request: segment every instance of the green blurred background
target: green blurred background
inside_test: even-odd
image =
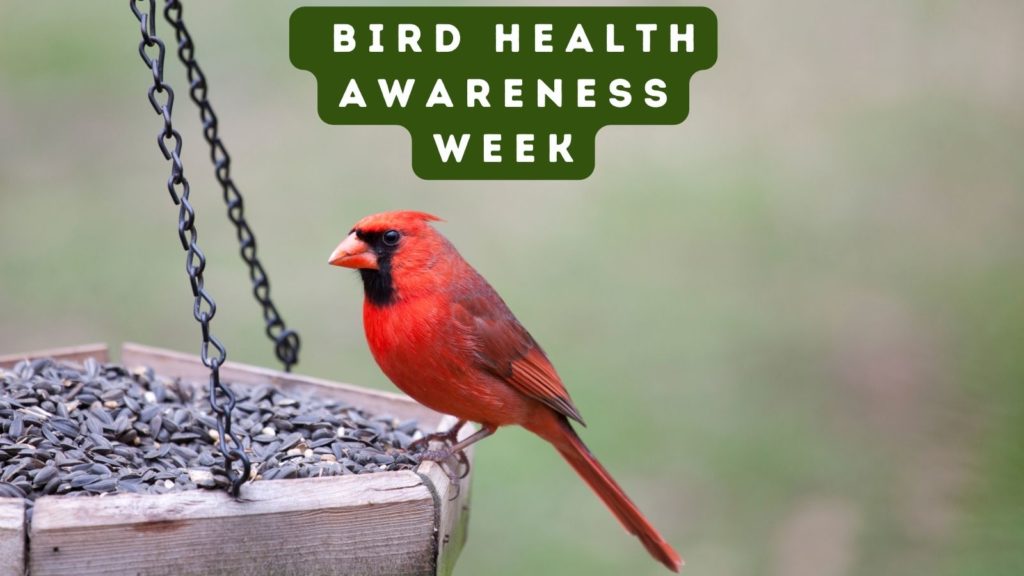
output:
[[[599,134],[595,175],[581,182],[424,182],[412,176],[408,134],[400,127],[331,127],[316,118],[313,78],[287,61],[287,18],[298,2],[188,2],[185,11],[212,96],[280,310],[304,337],[301,372],[391,390],[369,354],[360,328],[361,288],[355,274],[326,266],[326,257],[356,219],[375,211],[413,207],[443,216],[442,230],[496,287],[553,358],[590,426],[582,436],[688,561],[687,574],[816,576],[933,574],[1024,575],[1024,66],[1024,3],[1013,1],[807,2],[708,3],[720,17],[719,63],[693,79],[691,117],[681,126],[607,128]],[[136,341],[195,353],[198,337],[176,232],[176,212],[163,186],[169,169],[154,144],[159,121],[145,100],[149,77],[137,54],[138,26],[125,3],[56,1],[0,3],[0,352],[11,352],[96,341]],[[470,535],[457,574],[663,574],[549,447],[522,431],[509,429],[480,445]],[[180,95],[175,120],[183,134],[211,291],[220,305],[214,326],[235,360],[275,367],[210,168],[179,65],[169,61],[168,76]]]

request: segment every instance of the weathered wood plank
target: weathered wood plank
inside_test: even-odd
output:
[[[129,494],[83,498],[45,497],[37,501],[31,530],[32,548],[30,568],[33,575],[130,573],[142,575],[273,574],[328,574],[379,575],[434,574],[434,498],[417,474],[410,472],[388,472],[354,476],[257,482],[243,486],[241,503],[218,491],[188,491],[155,496]]]
[[[0,576],[22,576],[25,571],[25,561],[24,557],[25,547],[24,516],[24,501],[20,498],[0,498]]]
[[[466,452],[471,465],[470,474],[460,480],[458,487],[452,484],[440,465],[433,462],[423,462],[416,470],[425,482],[429,482],[437,502],[437,516],[436,521],[438,525],[437,546],[437,574],[446,576],[451,574],[467,539],[473,450],[471,445]],[[445,416],[439,426],[437,431],[447,431],[458,420],[451,416]],[[460,431],[459,440],[464,439],[476,431],[472,425],[467,425]]]
[[[108,346],[102,343],[59,348],[31,352],[0,355],[0,368],[10,368],[23,360],[49,357],[62,360],[82,363],[87,357],[94,357],[97,361],[104,362],[108,361]]]
[[[300,392],[343,401],[378,414],[389,414],[403,418],[416,418],[422,426],[432,429],[439,425],[442,415],[416,402],[405,395],[368,389],[321,379],[241,364],[228,361],[221,369],[221,379],[232,383],[256,385],[269,384],[288,392]],[[159,374],[178,377],[205,385],[209,377],[209,371],[197,356],[126,342],[122,347],[121,360],[126,367],[146,365],[152,368]]]

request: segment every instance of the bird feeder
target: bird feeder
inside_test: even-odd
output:
[[[238,499],[220,490],[190,490],[156,494],[108,494],[100,496],[42,496],[36,500],[30,525],[26,525],[24,502],[19,498],[0,498],[0,576],[30,574],[34,576],[74,574],[82,575],[335,574],[358,575],[403,574],[416,575],[450,574],[466,539],[470,474],[454,486],[438,464],[426,461],[413,470],[313,478],[258,481],[242,484]],[[434,412],[404,396],[230,362],[221,367],[222,377],[236,387],[269,386],[297,395],[334,399],[378,413],[416,419],[424,426],[444,433],[457,419]],[[200,387],[208,374],[199,357],[135,344],[124,344],[120,360],[125,367],[145,366]],[[77,362],[89,356],[105,363],[109,355],[105,344],[0,357],[0,368],[10,368],[23,359],[47,358]],[[473,433],[466,426],[459,437]]]
[[[217,117],[209,103],[207,79],[195,59],[195,46],[183,20],[180,0],[165,0],[162,13],[174,32],[178,57],[185,67],[190,99],[196,104],[213,167],[250,276],[253,294],[262,311],[265,327],[284,372],[228,362],[226,347],[213,335],[212,322],[218,307],[202,281],[207,262],[198,244],[195,213],[181,157],[182,137],[172,123],[174,92],[164,80],[165,44],[156,33],[157,0],[128,0],[140,28],[139,54],[153,78],[147,99],[162,122],[156,141],[171,170],[165,186],[178,210],[178,235],[186,255],[185,266],[194,302],[191,314],[201,327],[200,356],[126,343],[120,350],[120,364],[126,368],[145,367],[207,395],[217,424],[210,434],[216,440],[230,484],[229,490],[179,490],[161,494],[115,493],[92,496],[45,495],[36,499],[30,517],[22,498],[0,498],[0,575],[117,574],[153,575],[262,574],[450,574],[467,535],[471,450],[465,453],[466,473],[459,479],[434,462],[425,461],[408,470],[277,480],[256,480],[238,430],[232,428],[235,396],[231,388],[268,386],[297,395],[335,400],[372,412],[417,420],[424,429],[447,432],[457,419],[437,413],[404,396],[291,374],[291,367],[298,362],[299,336],[287,327],[271,298],[266,271],[258,258],[254,234],[245,218],[242,197],[230,173],[231,159],[219,135]],[[9,368],[26,359],[52,358],[63,362],[109,361],[107,345],[93,345],[0,356],[0,368]],[[473,434],[471,426],[462,428],[458,440]]]

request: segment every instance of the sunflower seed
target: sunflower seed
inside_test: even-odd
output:
[[[21,436],[24,430],[24,426],[23,419],[21,415],[16,413],[13,418],[8,429],[8,433],[12,438],[17,438]]]

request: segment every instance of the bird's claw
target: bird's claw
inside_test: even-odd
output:
[[[456,454],[459,460],[459,467],[463,470],[460,474],[458,478],[461,480],[467,478],[470,472],[470,463],[467,456],[464,451],[460,451]]]

